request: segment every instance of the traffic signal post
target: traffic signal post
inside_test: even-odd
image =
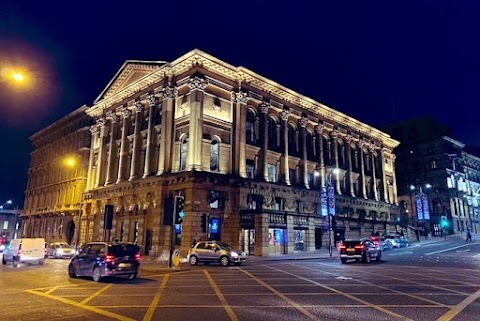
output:
[[[175,225],[181,225],[183,221],[185,214],[184,209],[185,201],[184,196],[177,195],[174,198],[173,210],[171,214],[172,216],[172,223],[170,227],[170,240],[169,263],[169,268],[172,268],[174,250],[175,248]]]

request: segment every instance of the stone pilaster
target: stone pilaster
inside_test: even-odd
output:
[[[324,125],[319,123],[316,127],[316,132],[318,137],[319,147],[318,159],[318,163],[320,174],[320,186],[322,191],[326,191],[325,176],[325,166],[324,159],[323,138],[323,133]]]
[[[130,168],[130,174],[129,181],[139,178],[140,159],[140,155],[143,141],[142,143],[141,127],[144,115],[144,106],[140,101],[136,101],[134,107],[135,105],[135,119],[134,132],[133,143],[132,160]]]
[[[372,144],[369,149],[369,150],[371,157],[372,177],[372,183],[373,195],[374,199],[378,201],[379,200],[377,192],[376,172],[376,166],[374,150],[375,152],[375,146]]]
[[[363,147],[365,144],[365,142],[361,141],[359,143],[360,160],[361,174],[360,172],[361,178],[361,185],[362,195],[365,199],[369,198],[367,196],[366,182],[365,177],[365,159],[364,161],[365,156],[363,151]]]
[[[175,102],[178,95],[178,90],[174,87],[166,87],[162,89],[163,102],[162,103],[162,119],[160,141],[158,161],[158,168],[157,175],[161,175],[165,172],[169,173],[172,171],[173,132],[173,127]]]
[[[302,169],[303,183],[306,188],[309,188],[308,175],[307,156],[306,135],[306,131],[307,119],[306,117],[302,117],[299,121],[300,130],[301,134],[302,158]]]
[[[93,173],[94,153],[95,144],[97,139],[98,139],[100,131],[97,125],[94,125],[90,127],[91,139],[91,145],[90,150],[89,161],[87,179],[87,190],[91,190],[93,186],[93,181],[94,177]]]
[[[122,127],[121,141],[120,152],[119,163],[118,174],[116,183],[118,183],[126,180],[127,172],[129,148],[128,132],[128,128],[130,121],[130,117],[131,113],[127,107],[123,107],[118,110],[122,113],[123,118]]]
[[[152,158],[154,153],[155,143],[155,136],[156,138],[155,129],[155,121],[157,116],[158,100],[154,94],[150,94],[148,97],[149,107],[149,113],[147,134],[147,138],[145,160],[143,178],[145,178],[153,174],[152,166],[153,160]]]
[[[261,151],[263,180],[268,182],[268,112],[270,105],[270,104],[266,102],[262,102],[260,106],[260,111],[262,115],[261,120],[263,126],[262,149]]]
[[[233,115],[233,137],[231,158],[232,162],[232,172],[237,176],[247,178],[246,167],[246,110],[245,105],[247,102],[248,97],[247,93],[243,92],[240,90],[237,92],[232,92],[231,96]]]
[[[395,205],[399,205],[398,201],[397,186],[395,169],[395,165],[396,155],[393,155],[392,153],[392,159],[391,157],[392,164],[392,168],[393,186],[393,200]]]
[[[288,110],[284,110],[280,113],[283,129],[283,133],[284,149],[283,154],[281,158],[281,162],[283,166],[284,176],[284,180],[286,185],[291,185],[289,171],[289,160],[288,139],[288,122],[289,112]]]
[[[387,202],[385,203],[390,203],[390,201],[388,195],[388,187],[386,179],[385,166],[385,157],[386,151],[387,150],[383,149],[380,151],[381,159],[380,163],[381,165],[382,178],[383,196],[383,201]]]
[[[204,77],[194,76],[189,78],[188,84],[191,90],[190,95],[190,107],[189,130],[186,170],[202,170],[202,140],[203,134],[202,130],[203,126],[203,113],[204,91],[208,84],[208,82]]]
[[[107,174],[105,184],[105,186],[114,182],[116,178],[115,171],[117,163],[116,161],[118,150],[117,141],[116,143],[118,132],[118,128],[119,116],[113,111],[109,116],[111,120],[110,138],[110,142],[108,158],[107,169]]]
[[[335,131],[333,131],[331,135],[331,139],[334,155],[334,163],[333,165],[335,169],[339,169],[339,165],[338,144],[338,133],[335,129]],[[340,183],[340,173],[336,174],[338,175],[332,175],[334,178],[335,182],[335,186],[336,192],[338,195],[342,195],[342,193]]]

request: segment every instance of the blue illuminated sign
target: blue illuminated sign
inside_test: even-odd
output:
[[[217,218],[212,218],[210,221],[210,233],[214,234],[218,233],[219,227],[219,219]]]
[[[178,234],[182,233],[181,232],[181,224],[176,224],[175,227],[175,232]]]

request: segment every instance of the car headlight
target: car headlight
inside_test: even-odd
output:
[[[239,256],[239,254],[235,252],[231,252],[231,256],[235,258]]]

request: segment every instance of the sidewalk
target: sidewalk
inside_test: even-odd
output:
[[[311,260],[337,260],[339,256],[338,250],[334,247],[331,258],[328,249],[321,249],[309,252],[301,252],[283,255],[263,256],[248,256],[246,264],[259,264],[263,262],[282,261]],[[156,273],[163,273],[177,271],[183,271],[190,270],[192,266],[187,262],[181,263],[177,268],[169,268],[167,258],[163,257],[156,260],[153,259],[143,258],[141,262],[140,269],[142,271]],[[422,238],[419,242],[415,240],[411,242],[409,247],[422,246],[445,241],[451,238],[464,238],[464,235],[450,235],[445,239],[438,237],[433,237],[429,241]],[[390,251],[396,251],[395,250],[388,250]]]

